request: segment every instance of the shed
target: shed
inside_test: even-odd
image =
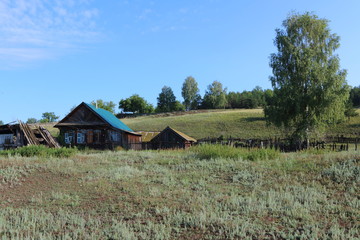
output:
[[[78,146],[86,146],[91,148],[104,149],[113,149],[116,147],[122,147],[126,149],[134,149],[139,150],[142,148],[141,143],[141,134],[136,133],[110,112],[100,108],[97,108],[93,105],[82,102],[58,123],[54,126],[60,130],[60,134],[62,141],[65,145]]]
[[[40,126],[34,126],[30,127],[30,125],[18,121],[18,123],[7,124],[5,125],[0,125],[0,150],[14,148],[31,145],[45,145],[49,147],[58,148],[61,146],[58,143],[55,138],[53,138],[48,130]]]
[[[183,148],[187,148],[193,145],[197,140],[183,133],[168,126],[151,140],[152,148],[155,149],[172,149]]]

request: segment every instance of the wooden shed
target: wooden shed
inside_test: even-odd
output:
[[[183,148],[187,148],[193,145],[196,141],[197,140],[183,133],[168,126],[151,140],[152,148],[155,149],[172,149]]]
[[[53,138],[48,130],[40,126],[35,126],[29,127],[31,126],[20,121],[17,123],[8,124],[4,125],[0,125],[0,150],[15,148],[31,145],[44,145],[49,147],[58,148],[61,146],[58,143],[55,138]]]
[[[91,148],[104,149],[113,149],[116,147],[122,147],[126,149],[132,149],[141,150],[141,134],[136,133],[110,112],[100,108],[96,108],[95,106],[82,102],[63,119],[53,127],[59,128],[60,132],[60,137],[65,145],[78,146],[86,146]]]

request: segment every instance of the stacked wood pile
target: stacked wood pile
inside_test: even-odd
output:
[[[23,133],[25,138],[28,143],[27,145],[39,145],[40,143],[38,139],[36,137],[32,129],[26,124],[20,121],[19,122],[20,128]]]
[[[29,125],[19,121],[20,128],[23,133],[28,145],[38,145],[42,144],[52,148],[60,148],[60,145],[50,133],[48,130],[40,126],[36,126],[35,129],[31,129]]]

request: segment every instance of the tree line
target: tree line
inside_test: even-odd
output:
[[[202,109],[231,109],[242,108],[247,109],[260,108],[264,108],[270,103],[273,96],[273,90],[269,89],[263,90],[261,87],[257,86],[251,91],[236,92],[232,91],[227,92],[227,88],[223,87],[221,82],[215,81],[209,85],[203,97],[200,96],[197,82],[193,77],[189,76],[184,81],[182,88],[183,103],[177,100],[171,88],[167,86],[163,87],[157,99],[157,106],[155,107],[137,94],[131,96],[120,100],[118,105],[112,101],[105,101],[101,99],[92,101],[91,104],[111,112],[115,115],[117,107],[124,112],[131,112],[137,114],[144,114],[191,110]],[[350,89],[349,99],[346,105],[345,116],[350,117],[358,116],[354,107],[360,107],[360,86]],[[29,118],[26,122],[30,124],[54,122],[60,118],[53,112],[44,112],[41,119]],[[5,124],[0,119],[0,125]],[[75,107],[69,110],[72,111]]]
[[[227,93],[227,88],[223,87],[222,83],[218,81],[215,81],[208,86],[203,97],[199,93],[198,83],[191,75],[184,80],[181,93],[183,98],[182,102],[179,101],[174,94],[172,88],[168,86],[163,87],[157,98],[157,103],[156,108],[142,97],[136,94],[124,99],[121,99],[118,107],[124,112],[129,112],[139,114],[160,113],[178,111],[185,111],[201,109],[218,109],[241,108],[247,108],[245,109],[264,107],[266,104],[266,98],[272,96],[272,90],[269,89],[265,90],[258,86],[251,91],[235,92],[231,91]],[[114,102],[109,102],[103,107],[112,112],[116,111]]]

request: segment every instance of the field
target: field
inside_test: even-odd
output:
[[[259,138],[264,139],[277,136],[281,137],[282,133],[274,127],[267,127],[262,109],[238,109],[234,110],[191,111],[183,114],[175,113],[163,114],[148,116],[133,118],[122,119],[122,121],[135,131],[162,131],[166,126],[170,126],[187,134],[197,139],[209,137],[233,137],[246,139],[255,138]],[[360,115],[329,129],[327,133],[330,135],[348,135],[356,133],[360,134]],[[360,109],[356,111],[360,113]]]
[[[69,158],[4,156],[0,158],[0,239],[219,239],[355,239],[360,237],[360,155],[356,152],[313,152],[292,153],[260,152],[233,152],[225,147],[210,149],[199,147],[186,151],[159,151],[80,152]],[[212,157],[205,154],[212,151],[216,154]]]
[[[132,118],[120,119],[126,124],[135,131],[160,131],[169,126],[181,131],[192,137],[199,139],[210,137],[215,138],[222,136],[225,138],[229,137],[247,139],[262,139],[278,137],[282,137],[282,133],[274,127],[267,127],[262,109],[236,109],[234,110],[204,110],[185,112],[168,113]],[[355,133],[359,134],[360,130],[360,115],[327,130],[328,134],[333,136],[342,135],[349,136]],[[51,132],[53,136],[58,136],[58,129],[54,128],[52,123],[43,125]],[[360,113],[360,108],[358,111]]]

